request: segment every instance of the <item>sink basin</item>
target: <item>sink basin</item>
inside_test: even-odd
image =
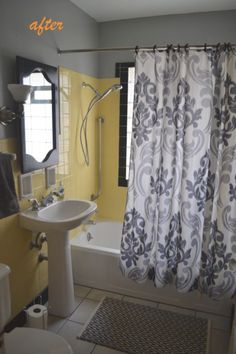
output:
[[[20,223],[21,227],[25,228],[34,232],[46,232],[48,251],[48,278],[49,296],[48,305],[49,313],[61,317],[68,317],[75,309],[73,281],[70,243],[69,240],[69,230],[78,226],[91,215],[95,212],[97,205],[92,201],[78,200],[68,200],[58,201],[46,207],[42,208],[38,211],[27,210],[23,211],[19,214]]]
[[[78,226],[87,218],[94,213],[97,207],[95,203],[89,201],[76,199],[74,200],[70,199],[68,200],[58,201],[46,207],[41,208],[39,211],[33,211],[29,209],[25,211],[23,211],[19,214],[20,222],[21,226],[32,231],[40,231],[40,232],[52,230],[70,230]]]

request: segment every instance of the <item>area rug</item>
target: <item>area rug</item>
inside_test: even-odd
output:
[[[210,327],[207,319],[198,318],[173,312],[158,309],[148,306],[110,298],[104,298],[99,305],[92,316],[83,329],[78,338],[127,353],[136,354],[207,354],[208,342],[208,332]]]

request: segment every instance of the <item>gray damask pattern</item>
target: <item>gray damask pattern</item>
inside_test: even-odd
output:
[[[231,297],[236,291],[236,72],[236,53],[231,50],[219,49],[205,52],[192,50],[179,52],[139,52],[136,57],[136,76],[130,173],[126,212],[124,217],[123,234],[121,245],[120,267],[125,276],[138,281],[142,281],[148,278],[152,279],[156,287],[162,287],[168,283],[174,283],[179,291],[186,292],[196,288],[214,298]]]

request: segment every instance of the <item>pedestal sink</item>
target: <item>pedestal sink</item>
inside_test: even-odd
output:
[[[72,313],[75,307],[74,302],[73,276],[72,274],[71,253],[69,239],[69,230],[70,230],[78,226],[95,212],[97,205],[93,202],[83,200],[73,199],[55,202],[47,207],[40,208],[37,212],[30,209],[23,211],[19,214],[20,226],[29,230],[36,232],[46,232],[48,247],[48,273],[49,295],[49,313],[53,314],[60,317],[67,317]]]

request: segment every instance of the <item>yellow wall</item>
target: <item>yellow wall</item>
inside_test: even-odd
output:
[[[81,123],[81,114],[85,113],[88,103],[92,96],[92,92],[88,89],[82,89],[81,86],[82,81],[86,81],[98,88],[98,80],[64,68],[60,68],[61,106],[60,114],[61,116],[61,134],[59,138],[60,148],[60,160],[57,169],[57,182],[62,181],[65,188],[65,198],[74,197],[89,199],[91,194],[95,192],[96,188],[95,149],[95,117],[97,113],[95,108],[91,113],[88,128],[88,134],[91,165],[88,167],[84,165],[82,158],[78,135],[78,128]],[[4,263],[9,265],[11,269],[10,283],[12,302],[12,316],[15,315],[41,291],[47,286],[47,262],[38,263],[38,251],[29,249],[31,238],[31,233],[19,227],[17,214],[0,220],[0,263]],[[48,192],[45,187],[44,169],[33,173],[33,195],[39,199]],[[4,151],[13,152],[19,155],[19,151],[17,151],[17,142],[14,138],[13,139],[0,140],[0,151]],[[13,162],[14,173],[16,188],[18,194],[18,183],[17,178],[20,173],[19,159]],[[22,210],[30,206],[27,200],[24,200],[19,203]],[[43,251],[46,251],[46,244]]]
[[[98,215],[100,218],[104,218],[123,221],[123,218],[126,199],[127,188],[122,187],[118,187],[118,174],[119,152],[119,102],[120,96],[119,91],[111,94],[99,103],[99,116],[104,117],[104,123],[102,129],[102,189],[101,197],[98,200],[98,207],[99,211]],[[99,80],[99,84],[100,92],[102,92],[106,89],[114,84],[119,83],[119,79],[113,79],[103,79]]]
[[[75,198],[90,199],[90,195],[97,192],[97,137],[98,129],[96,118],[102,116],[105,120],[102,129],[103,138],[102,147],[102,196],[97,200],[98,208],[98,218],[104,218],[118,220],[122,220],[126,196],[126,188],[118,187],[118,161],[119,139],[119,92],[112,93],[97,105],[90,113],[88,123],[88,138],[90,157],[90,165],[86,166],[83,160],[79,139],[79,128],[93,94],[89,88],[82,88],[82,82],[86,81],[102,92],[113,84],[118,82],[117,79],[104,79],[100,80],[60,67],[60,113],[61,133],[59,137],[59,163],[57,167],[57,185],[61,181],[65,188],[65,198]],[[47,286],[47,262],[38,263],[38,251],[29,249],[32,233],[19,227],[17,214],[0,220],[0,263],[8,264],[11,269],[10,283],[12,302],[12,318],[41,291]],[[45,189],[45,181],[44,170],[38,170],[33,175],[33,195],[40,200],[49,191]],[[19,155],[17,148],[17,141],[13,139],[0,140],[0,151],[14,152]],[[13,169],[16,187],[18,196],[18,177],[20,173],[19,159],[13,162]],[[21,209],[29,208],[28,200],[21,200],[20,205]],[[77,234],[78,230],[74,230],[71,235]],[[45,244],[42,251],[47,252]]]
[[[47,264],[45,263],[38,265],[37,258],[38,252],[32,251],[29,250],[31,235],[28,231],[20,228],[18,224],[18,217],[16,214],[0,220],[0,262],[7,264],[11,267],[12,272],[11,273],[10,280],[12,299],[12,313],[13,315],[20,311],[23,307],[25,305],[32,300],[34,296],[40,292],[47,284],[47,280],[45,275],[47,270]],[[0,140],[0,151],[14,152],[18,153],[15,139]],[[18,192],[17,176],[19,175],[19,162],[13,162],[15,181],[17,192]],[[21,209],[25,208],[28,203],[25,200],[20,203]],[[39,175],[33,177],[34,187],[38,182]]]

